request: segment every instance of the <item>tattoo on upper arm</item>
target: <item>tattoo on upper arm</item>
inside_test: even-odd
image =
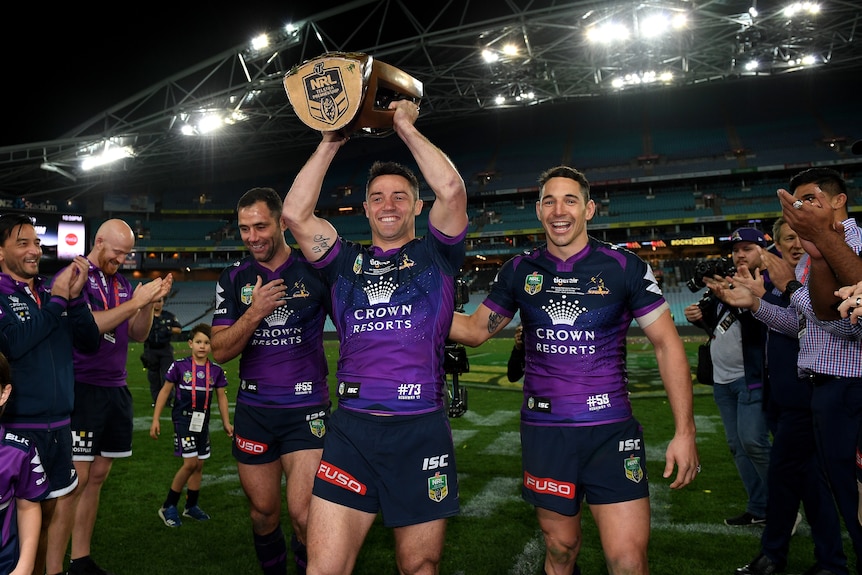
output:
[[[331,247],[329,238],[321,234],[316,234],[312,240],[315,245],[312,247],[312,251],[316,253],[324,253]]]
[[[499,326],[502,322],[503,318],[504,317],[499,314],[493,312],[489,315],[488,322],[488,332],[493,333]]]

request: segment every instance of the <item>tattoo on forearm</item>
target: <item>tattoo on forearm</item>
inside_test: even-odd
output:
[[[324,253],[331,247],[329,242],[329,238],[321,234],[316,234],[312,240],[315,245],[312,246],[312,251],[316,253]]]
[[[488,322],[488,332],[493,333],[499,326],[504,317],[499,314],[493,312],[489,315]]]

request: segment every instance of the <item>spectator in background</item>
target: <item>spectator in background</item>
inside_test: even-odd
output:
[[[233,437],[233,428],[230,423],[228,399],[226,393],[227,381],[222,367],[210,361],[211,345],[210,341],[211,327],[207,324],[197,324],[190,330],[188,344],[192,355],[174,362],[169,368],[163,387],[157,398],[149,435],[156,440],[160,434],[160,415],[170,397],[174,398],[171,418],[174,428],[174,455],[182,458],[182,465],[173,478],[167,497],[158,512],[159,516],[168,527],[179,527],[182,523],[178,509],[178,504],[183,488],[187,486],[186,501],[182,516],[201,521],[207,520],[211,517],[198,506],[204,461],[210,457],[211,450],[209,428],[211,401],[214,396],[218,405],[223,427],[229,437]]]
[[[394,162],[375,162],[369,171],[364,207],[371,231],[370,247],[342,239],[330,222],[314,214],[326,173],[347,137],[328,131],[297,176],[285,200],[282,216],[305,255],[323,274],[333,294],[333,316],[340,338],[338,408],[334,413],[315,482],[309,518],[309,559],[314,573],[348,573],[353,569],[362,544],[378,513],[382,513],[384,525],[394,529],[395,561],[399,572],[426,575],[438,572],[444,548],[446,519],[459,513],[459,493],[454,448],[445,402],[446,386],[444,367],[445,343],[455,305],[455,280],[464,261],[467,223],[465,183],[448,157],[414,127],[420,111],[414,103],[402,100],[390,102],[395,133],[408,149],[436,198],[429,212],[427,236],[416,238],[416,216],[422,211],[418,179],[409,168]],[[343,473],[355,479],[360,492],[334,479]]]
[[[2,423],[4,410],[13,388],[10,367],[6,357],[0,354],[0,573],[15,575],[31,575],[34,571],[39,543],[42,515],[40,502],[48,493],[50,486],[36,446],[29,439],[14,432],[7,433]]]
[[[449,337],[457,342],[474,347],[488,340],[520,313],[527,357],[521,420],[523,498],[534,507],[545,541],[544,574],[580,574],[577,559],[581,546],[583,502],[587,502],[598,529],[609,573],[647,574],[650,525],[649,485],[643,429],[632,413],[627,384],[625,344],[628,329],[634,319],[653,345],[673,416],[676,431],[666,450],[665,479],[677,468],[677,475],[670,487],[678,490],[693,481],[699,471],[690,370],[683,345],[649,265],[633,253],[588,236],[587,223],[596,213],[585,174],[564,165],[542,172],[536,214],[545,231],[548,243],[504,262],[487,298],[470,316],[456,312]]]
[[[726,519],[725,524],[732,526],[763,525],[766,521],[768,489],[767,480],[771,443],[763,405],[765,325],[754,318],[751,313],[725,304],[711,290],[701,301],[685,308],[684,315],[689,322],[704,329],[712,339],[710,350],[713,366],[713,394],[721,416],[728,445],[748,497],[745,510],[742,514]],[[730,240],[733,264],[738,271],[742,268],[753,274],[761,268],[761,249],[767,246],[764,234],[755,228],[745,227],[733,231]],[[774,288],[766,277],[763,289],[770,291]],[[707,284],[720,286],[725,279],[715,275],[719,283]],[[703,278],[705,282],[713,278]]]
[[[147,369],[147,373],[152,399],[152,406],[155,407],[156,400],[163,387],[167,370],[174,360],[173,337],[182,333],[182,327],[174,314],[164,308],[165,298],[161,298],[153,304],[153,322],[148,336],[144,343],[144,350],[142,358]]]
[[[100,346],[96,353],[74,350],[75,390],[72,418],[73,458],[79,481],[72,497],[60,500],[57,505],[57,534],[48,534],[50,539],[58,543],[49,545],[47,561],[49,575],[62,573],[66,549],[71,534],[71,559],[67,575],[107,575],[89,556],[102,487],[116,458],[130,457],[132,453],[133,415],[132,397],[126,382],[129,341],[145,342],[152,324],[153,304],[170,293],[173,279],[171,274],[139,285],[133,290],[131,283],[119,271],[127,255],[133,250],[135,237],[129,225],[121,219],[109,219],[98,228],[93,246],[87,257],[89,266],[83,294],[102,335]]]
[[[768,575],[786,569],[791,538],[801,518],[798,511],[801,502],[810,525],[816,561],[804,575],[846,575],[848,571],[846,556],[843,551],[840,520],[823,470],[818,460],[811,409],[811,387],[798,381],[797,362],[799,347],[798,331],[786,334],[767,325],[765,399],[767,419],[773,438],[768,476],[767,522],[762,533],[760,551],[753,560],[736,571],[739,575]],[[757,271],[752,274],[743,268],[731,279],[735,289],[722,290],[719,282],[707,280],[715,294],[730,306],[756,310],[760,301],[786,308],[790,303],[790,292],[786,287],[795,279],[794,269],[805,253],[800,239],[782,217],[773,225],[773,237],[780,256],[761,250],[762,269],[767,269],[774,289],[766,292],[763,276]]]
[[[5,407],[4,424],[7,430],[27,440],[39,450],[51,490],[41,504],[42,516],[38,551],[36,555],[34,572],[44,574],[47,550],[58,545],[53,535],[61,518],[55,511],[61,501],[68,499],[79,481],[72,460],[72,436],[70,421],[74,400],[73,348],[93,352],[99,349],[99,329],[82,295],[86,280],[87,260],[80,256],[55,275],[50,286],[47,279],[38,273],[42,254],[41,242],[29,216],[22,214],[8,214],[0,218],[0,338],[0,350],[11,364],[11,377],[16,389]]]
[[[515,382],[519,380],[524,376],[525,370],[525,352],[523,338],[523,324],[519,324],[515,330],[513,347],[507,365],[507,377],[510,382]]]
[[[300,254],[287,245],[282,221],[282,200],[272,188],[252,188],[237,203],[238,226],[249,255],[222,272],[217,284],[212,343],[214,360],[222,364],[240,355],[239,370],[240,383],[235,411],[233,453],[237,463],[241,485],[249,502],[254,547],[263,575],[283,575],[287,568],[287,547],[281,525],[282,476],[286,483],[285,496],[292,528],[291,545],[298,572],[305,573],[308,512],[315,473],[319,466],[330,410],[327,363],[323,347],[325,318],[331,307],[330,296],[319,275]]]

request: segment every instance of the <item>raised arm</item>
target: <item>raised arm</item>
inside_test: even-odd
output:
[[[306,258],[310,261],[317,261],[328,251],[337,238],[337,232],[330,222],[316,216],[314,212],[326,173],[339,148],[346,142],[346,138],[335,132],[324,132],[322,140],[315,151],[297,175],[283,203],[282,219],[292,234]]]
[[[435,193],[436,198],[429,212],[429,223],[434,227],[448,236],[456,236],[462,233],[468,225],[466,188],[462,178],[449,158],[414,127],[418,114],[418,108],[411,102],[402,100],[390,103],[390,109],[395,109],[392,123],[396,133],[408,147],[422,174],[424,179]]]

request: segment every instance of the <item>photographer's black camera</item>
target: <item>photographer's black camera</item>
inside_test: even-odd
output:
[[[467,389],[459,385],[458,379],[460,374],[469,372],[469,362],[464,346],[447,340],[445,347],[444,366],[444,372],[452,377],[452,386],[449,391],[449,398],[448,412],[450,417],[461,417],[467,410]],[[464,313],[466,304],[469,303],[470,295],[469,284],[459,275],[455,277],[454,303],[456,312]]]
[[[685,284],[691,292],[696,292],[706,287],[703,281],[704,277],[712,277],[716,275],[723,277],[728,276],[732,276],[736,273],[736,269],[731,258],[721,257],[704,260],[697,263],[692,277]]]

